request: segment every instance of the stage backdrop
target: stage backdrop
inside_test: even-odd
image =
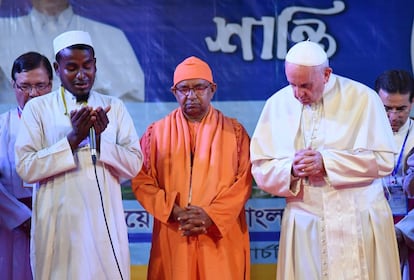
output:
[[[95,44],[98,68],[96,89],[104,93],[118,96],[124,100],[134,120],[137,131],[141,135],[150,123],[162,117],[177,106],[170,91],[174,67],[188,56],[196,55],[210,63],[218,90],[212,103],[229,116],[238,117],[251,135],[265,100],[280,88],[287,85],[284,73],[283,60],[288,49],[296,42],[308,39],[320,43],[328,54],[335,73],[355,79],[372,87],[376,76],[386,70],[396,68],[412,71],[414,1],[410,0],[387,1],[383,0],[354,0],[350,1],[306,0],[139,0],[69,0],[70,7],[54,16],[41,13],[46,7],[40,7],[38,12],[32,9],[33,3],[29,0],[0,0],[0,113],[15,106],[14,97],[10,87],[10,70],[14,59],[23,52],[33,50],[43,53],[53,62],[52,40],[55,35],[72,28],[81,28],[89,31]],[[274,279],[281,216],[285,200],[278,198],[263,198],[263,193],[255,191],[255,195],[246,206],[252,245],[253,279]],[[150,244],[152,219],[132,197],[129,186],[124,186],[125,217],[129,229],[133,274],[133,279],[144,279]],[[55,0],[48,3],[56,11],[67,0]],[[59,87],[59,81],[54,79],[54,88]]]

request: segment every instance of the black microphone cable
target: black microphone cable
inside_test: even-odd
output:
[[[96,151],[95,149],[95,153],[91,152],[92,162],[94,167],[94,171],[97,185],[100,197],[101,204],[102,208],[102,211],[107,231],[112,250],[119,274],[120,274],[121,280],[123,280],[123,276],[120,267],[118,259],[116,255],[112,239],[107,220],[105,210],[102,193],[97,174],[96,163],[96,159],[97,159],[96,155]],[[96,148],[96,145],[95,132],[92,126],[91,130],[93,133],[92,139],[90,139],[91,142],[94,141],[95,146],[92,147]]]

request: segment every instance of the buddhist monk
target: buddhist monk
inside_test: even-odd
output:
[[[217,88],[210,68],[207,63],[195,57],[189,57],[177,66],[174,73],[172,91],[180,106],[162,119],[151,124],[140,139],[144,156],[144,165],[141,171],[132,181],[132,188],[137,199],[148,212],[154,216],[154,223],[148,273],[148,279],[160,280],[165,279],[187,280],[202,279],[250,279],[250,257],[249,236],[244,207],[251,193],[252,176],[249,155],[249,137],[244,127],[235,119],[226,116],[210,104]]]

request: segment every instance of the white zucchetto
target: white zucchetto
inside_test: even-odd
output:
[[[317,66],[322,64],[326,62],[328,58],[326,53],[320,45],[314,42],[308,41],[304,41],[297,43],[292,47],[291,47],[286,56],[285,61],[291,63],[304,66]]]

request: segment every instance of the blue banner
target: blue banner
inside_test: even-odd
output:
[[[245,208],[246,218],[249,229],[250,238],[251,264],[275,264],[277,261],[277,255],[279,243],[280,229],[281,221],[285,204],[285,199],[281,198],[251,198],[246,204]],[[144,265],[148,264],[151,241],[153,222],[153,217],[135,200],[123,200],[126,224],[128,228],[128,233],[131,255],[131,265]]]
[[[112,0],[74,0],[70,2],[75,14],[97,22],[108,24],[124,32],[136,56],[128,59],[138,61],[143,71],[145,90],[142,97],[136,98],[131,97],[124,100],[153,102],[158,101],[164,102],[175,101],[169,90],[172,84],[172,77],[175,66],[185,58],[194,55],[206,60],[211,66],[218,88],[214,101],[235,101],[264,100],[287,83],[284,74],[283,60],[287,50],[294,43],[308,38],[323,45],[329,56],[334,72],[355,79],[372,87],[377,75],[386,69],[401,68],[411,71],[412,67],[411,54],[412,50],[414,2],[410,0],[389,1],[381,0],[349,1],[305,0],[289,1],[267,0],[260,1],[198,0]],[[125,63],[118,65],[127,47],[117,48],[123,43],[107,34],[102,34],[107,36],[104,41],[100,40],[96,48],[110,47],[112,65],[98,64],[106,59],[97,55],[98,73],[110,67],[118,69],[117,75],[112,77],[114,83],[130,72]],[[0,9],[0,17],[16,20],[20,17],[30,15],[32,5],[30,0],[3,0]],[[9,52],[15,55],[22,46],[35,48],[35,42],[28,38],[23,43],[13,45],[14,51],[2,47],[1,52]],[[1,40],[17,40],[25,34],[18,26],[11,24],[13,36]],[[137,75],[123,83],[140,84]],[[44,43],[52,45],[51,41]]]

